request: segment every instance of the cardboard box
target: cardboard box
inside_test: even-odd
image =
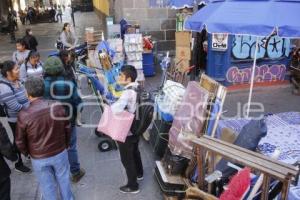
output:
[[[176,70],[182,73],[184,73],[188,71],[190,67],[190,60],[175,59],[175,62]]]
[[[175,33],[176,47],[179,46],[189,46],[190,48],[191,42],[191,32],[188,32],[185,31],[181,32],[177,32]]]
[[[176,58],[180,60],[182,59],[185,60],[191,60],[191,48],[188,46],[189,47],[179,46],[177,47],[176,48]]]

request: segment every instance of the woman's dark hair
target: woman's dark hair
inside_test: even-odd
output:
[[[25,61],[25,65],[27,65],[28,61],[29,63],[30,58],[35,57],[40,57],[40,56],[39,52],[32,50],[31,50],[28,55],[28,56]]]
[[[62,50],[59,52],[59,56],[64,65],[66,64],[65,61],[68,57],[70,53],[70,52],[66,50]]]
[[[65,31],[65,28],[70,24],[68,23],[64,23],[62,31]]]
[[[28,33],[32,30],[29,28],[27,28],[25,32],[26,35],[31,35]]]
[[[21,44],[21,45],[26,47],[26,43],[25,40],[21,39],[17,39],[16,42],[16,44]]]
[[[9,72],[13,70],[16,64],[15,62],[9,60],[7,61],[2,62],[4,63],[0,63],[0,67],[2,76],[6,78],[7,76],[7,72]]]
[[[65,50],[64,48],[63,51],[62,49],[59,53],[59,56],[64,65],[68,64],[66,62],[66,61],[69,57],[70,56],[72,60],[76,60],[75,59],[76,56],[74,52]]]
[[[131,81],[134,82],[135,82],[135,81],[137,77],[137,71],[134,66],[130,65],[125,65],[121,68],[121,72],[125,75],[126,79],[129,78],[131,78]]]

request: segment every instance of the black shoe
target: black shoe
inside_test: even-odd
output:
[[[130,194],[128,193],[132,194],[136,194],[140,192],[139,188],[138,187],[134,188],[128,187],[130,186],[125,185],[125,186],[120,187],[120,191],[121,193]]]
[[[28,173],[31,172],[31,169],[22,164],[23,165],[16,165],[15,168],[16,171],[24,173]]]
[[[138,181],[140,181],[144,179],[143,175],[138,175],[137,178]]]
[[[80,181],[85,174],[85,170],[81,168],[78,173],[74,174],[71,175],[71,181],[74,183],[76,183]]]

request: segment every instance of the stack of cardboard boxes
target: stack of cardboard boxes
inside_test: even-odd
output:
[[[177,69],[182,72],[186,72],[189,68],[190,67],[191,55],[191,32],[184,31],[180,31],[175,33],[176,45],[176,55],[175,64]]]

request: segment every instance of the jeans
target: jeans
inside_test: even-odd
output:
[[[62,14],[57,14],[56,17],[58,23],[59,21],[59,17],[61,22],[62,22]]]
[[[73,194],[71,189],[70,176],[70,171],[69,167],[67,151],[65,149],[64,151],[54,156],[48,158],[40,159],[32,159],[32,164],[35,175],[39,183],[42,195],[44,200],[55,200],[59,199],[64,200],[74,200]],[[60,198],[57,198],[57,185],[60,192]]]
[[[138,144],[140,139],[136,136],[129,136],[128,138],[127,136],[125,143],[118,142],[119,149],[120,153],[121,161],[125,169],[127,177],[128,183],[127,181],[127,186],[133,188],[133,189],[138,188],[137,177],[138,176],[143,176],[143,167],[139,149]]]
[[[10,177],[8,177],[4,180],[1,180],[0,185],[0,196],[1,200],[10,200],[10,196],[11,184]]]
[[[70,166],[70,170],[71,174],[75,174],[79,172],[80,170],[80,165],[78,157],[77,144],[77,136],[76,125],[73,125],[72,128],[72,130],[70,142],[70,146],[68,150],[68,157]]]

